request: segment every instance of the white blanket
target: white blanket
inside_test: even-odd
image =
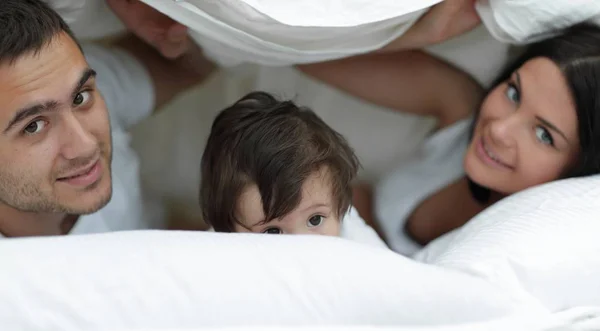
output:
[[[533,0],[521,1],[499,0],[478,0],[476,8],[484,24],[496,39],[508,43],[525,44],[547,38],[568,27],[586,21],[600,22],[600,1],[596,0]]]
[[[321,236],[280,236],[207,233],[197,232],[142,231],[35,239],[11,239],[0,242],[3,269],[0,273],[0,318],[3,330],[76,330],[197,328],[247,326],[374,325],[380,326],[445,325],[486,321],[521,313],[548,315],[536,302],[515,300],[510,294],[496,289],[483,280],[461,273],[415,262],[384,249],[371,247],[337,238]]]
[[[380,48],[401,35],[432,5],[441,0],[378,0],[375,7],[372,1],[361,0],[327,1],[234,0],[220,1],[189,0],[185,1],[141,0],[176,20],[190,27],[192,36],[200,43],[211,58],[222,65],[232,66],[247,62],[268,65],[284,65],[317,62],[368,52]]]
[[[182,1],[142,0],[191,28],[192,35],[205,49],[208,55],[220,64],[230,66],[246,62],[268,65],[286,65],[324,61],[368,52],[381,48],[407,31],[419,17],[440,0],[379,0],[375,3],[364,0],[316,0],[294,1],[268,0],[235,0],[217,1],[191,0]],[[511,43],[527,43],[549,36],[566,27],[600,16],[600,2],[596,0],[535,0],[521,1],[499,0],[478,0],[477,9],[485,25],[498,40]]]

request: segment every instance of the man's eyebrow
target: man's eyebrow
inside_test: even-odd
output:
[[[98,74],[94,70],[90,68],[86,68],[81,76],[79,81],[77,85],[72,91],[71,95],[71,99],[74,99],[81,89],[88,81],[91,78],[96,76]]]
[[[4,128],[3,134],[5,134],[12,128],[22,121],[30,117],[36,116],[42,113],[56,110],[60,104],[56,101],[49,101],[44,103],[43,103],[24,108],[19,110],[11,120],[5,129]]]
[[[26,107],[17,111],[14,117],[10,121],[4,130],[3,134],[7,133],[9,130],[22,121],[30,117],[38,115],[42,113],[56,110],[60,104],[58,101],[53,100],[45,102]],[[90,68],[86,68],[83,72],[76,86],[72,91],[71,96],[73,100],[77,94],[90,78],[96,76],[96,72]]]

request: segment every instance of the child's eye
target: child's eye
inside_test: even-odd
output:
[[[273,227],[272,227],[264,230],[263,233],[268,234],[281,234],[282,232],[279,228]]]
[[[307,223],[308,227],[316,227],[322,224],[324,217],[324,216],[319,215],[315,215],[310,218]]]

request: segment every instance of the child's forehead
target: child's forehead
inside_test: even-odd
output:
[[[332,178],[331,173],[327,167],[321,167],[320,169],[313,172],[304,182],[302,186],[302,192],[303,190],[302,199],[303,201],[316,200],[331,200],[333,192]]]

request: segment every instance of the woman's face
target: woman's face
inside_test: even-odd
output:
[[[576,160],[579,150],[577,117],[575,105],[565,79],[557,65],[547,58],[536,58],[527,62],[511,76],[509,80],[499,85],[487,96],[482,105],[472,140],[467,150],[464,162],[465,172],[475,182],[494,191],[504,194],[512,194],[530,187],[558,179]]]

